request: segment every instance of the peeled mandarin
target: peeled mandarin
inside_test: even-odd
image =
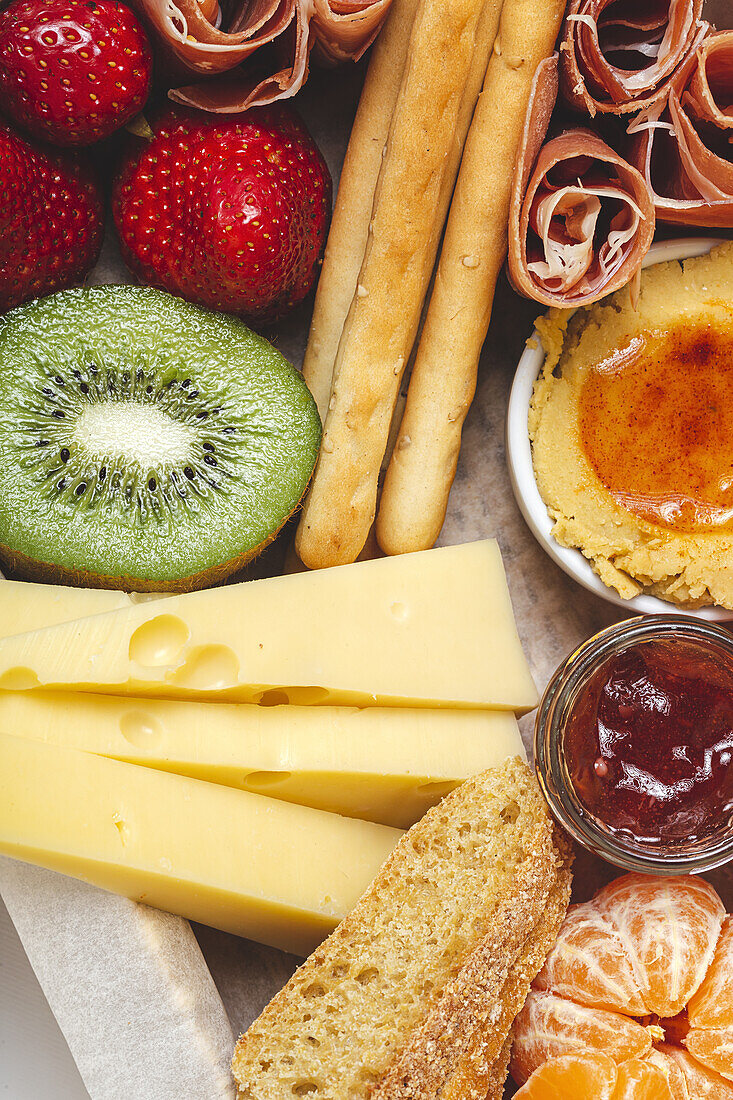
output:
[[[690,876],[659,877],[630,874],[617,879],[599,891],[591,901],[571,907],[554,945],[516,1021],[511,1070],[517,1084],[533,1083],[540,1068],[563,1057],[602,1054],[617,1063],[619,1074],[614,1100],[733,1100],[733,916],[727,916],[715,890],[704,880]]]
[[[646,1058],[649,1063],[661,1070],[667,1082],[673,1100],[690,1100],[690,1098],[684,1074],[678,1064],[660,1049],[655,1048]]]
[[[616,1086],[613,1095],[613,1100],[674,1100],[674,1098],[665,1073],[658,1067],[645,1060],[633,1059],[618,1066],[618,1073]]]
[[[697,1029],[689,1032],[684,1041],[684,1046],[697,1060],[716,1072],[729,1081],[733,1082],[733,1024],[725,1028]]]
[[[682,1074],[687,1090],[686,1100],[733,1100],[733,1085],[724,1080],[719,1074],[708,1068],[688,1053],[677,1047],[667,1045],[659,1048],[659,1052],[670,1060]]]
[[[512,1055],[511,1075],[520,1085],[539,1067],[550,1059],[586,1051],[602,1051],[618,1062],[645,1055],[651,1050],[653,1033],[633,1020],[620,1014],[581,1006],[551,993],[532,990],[515,1023],[515,1040]]]
[[[700,986],[688,1003],[688,1017],[691,1028],[709,1028],[733,1025],[733,917],[728,916],[724,921],[711,963]]]

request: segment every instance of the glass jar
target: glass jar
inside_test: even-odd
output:
[[[601,858],[625,869],[651,874],[675,874],[703,872],[733,860],[733,815],[721,814],[721,820],[701,838],[647,843],[610,827],[582,803],[575,789],[566,756],[565,735],[569,720],[585,688],[606,662],[640,644],[651,641],[688,641],[696,644],[733,672],[733,634],[723,627],[682,615],[635,618],[613,625],[587,640],[562,663],[548,684],[538,709],[535,727],[535,759],[538,778],[552,813],[574,840]]]

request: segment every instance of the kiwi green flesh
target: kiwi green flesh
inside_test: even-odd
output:
[[[156,289],[127,286],[101,286],[62,292],[13,310],[0,320],[0,560],[18,575],[48,581],[143,590],[187,590],[224,580],[267,545],[299,504],[315,466],[322,429],[317,409],[300,375],[271,345],[234,318],[206,311]]]

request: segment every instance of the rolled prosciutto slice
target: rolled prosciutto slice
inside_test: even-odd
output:
[[[178,70],[200,78],[211,76],[212,80],[183,86],[170,92],[171,99],[212,112],[233,113],[295,95],[307,78],[310,52],[315,49],[320,60],[333,64],[358,59],[376,37],[392,0],[239,0],[225,7],[227,14],[223,21],[218,0],[135,0],[138,7],[148,17],[166,54],[176,60]],[[243,69],[239,66],[264,46],[269,47]]]
[[[701,19],[703,0],[571,0],[561,50],[561,79],[563,94],[571,106],[592,116],[598,113],[622,114],[645,109],[665,99],[676,74],[708,31],[710,26]]]
[[[633,135],[629,157],[642,173],[654,200],[657,218],[669,222],[699,226],[733,228],[733,30],[713,33],[699,46],[669,93],[667,100],[642,116],[629,129]]]
[[[635,279],[652,242],[655,225],[654,205],[642,175],[590,130],[577,128],[567,130],[543,144],[558,89],[557,57],[542,63],[536,74],[513,185],[509,227],[509,274],[514,287],[525,296],[549,306],[572,308],[594,302]]]

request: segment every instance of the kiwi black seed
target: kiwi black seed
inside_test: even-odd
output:
[[[314,402],[299,374],[269,343],[235,319],[195,307],[161,291],[129,286],[103,286],[62,292],[21,307],[0,318],[0,558],[16,575],[75,584],[141,589],[185,590],[225,579],[273,538],[300,501],[316,463],[321,425]]]

